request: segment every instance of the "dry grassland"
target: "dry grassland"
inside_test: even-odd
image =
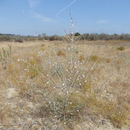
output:
[[[13,43],[0,42],[0,46],[0,129],[3,130],[116,130],[120,129],[125,130],[129,129],[130,109],[130,43],[123,41],[84,41],[76,42],[74,46],[66,42],[56,41],[51,42],[47,41],[39,41],[35,42]]]

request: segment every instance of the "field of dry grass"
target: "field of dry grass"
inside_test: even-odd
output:
[[[0,45],[0,129],[3,130],[116,130],[120,129],[125,130],[129,129],[130,109],[130,43],[123,41],[84,41],[76,42],[74,46],[68,43],[60,41],[55,41],[51,42],[47,41],[34,41],[36,42],[13,43],[1,42]]]

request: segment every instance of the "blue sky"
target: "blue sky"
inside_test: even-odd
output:
[[[25,35],[37,35],[43,33],[50,35],[56,34],[63,35],[65,30],[69,33],[70,25],[69,11],[71,8],[71,10],[75,25],[75,32],[86,33],[130,33],[130,0],[0,0],[0,33],[9,33]]]

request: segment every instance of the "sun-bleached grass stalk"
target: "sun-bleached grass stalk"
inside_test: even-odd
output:
[[[78,57],[75,56],[74,47],[74,42],[75,44],[74,37],[74,25],[72,17],[70,12],[71,26],[72,26],[71,30],[71,34],[68,39],[69,42],[67,46],[66,53],[68,53],[68,60],[67,58],[63,61],[57,56],[57,52],[55,50],[55,56],[56,54],[55,61],[52,60],[50,54],[49,56],[48,67],[49,67],[46,80],[49,82],[49,86],[53,85],[53,88],[57,88],[59,89],[59,93],[54,95],[51,95],[53,99],[53,101],[50,97],[46,99],[47,104],[49,104],[46,109],[46,107],[41,109],[43,110],[48,109],[51,114],[64,122],[70,118],[70,120],[73,116],[77,116],[79,118],[80,113],[78,113],[78,112],[82,111],[81,109],[86,105],[84,100],[86,100],[85,97],[77,90],[82,88],[82,84],[83,85],[90,81],[86,79],[86,76],[88,76],[91,70],[95,68],[96,63],[93,64],[90,68],[90,70],[85,71],[82,67],[84,63],[89,62],[89,59],[84,61],[81,64],[80,62],[78,58]],[[58,96],[58,95],[62,97],[59,101]],[[71,99],[71,95],[75,96]],[[76,99],[74,98],[80,98],[78,100]],[[79,100],[81,100],[81,103],[78,101]],[[77,111],[77,115],[76,112],[76,110]],[[61,96],[60,94],[61,92]],[[83,105],[82,103],[83,101]],[[72,107],[71,105],[72,103]]]
[[[12,51],[12,49],[10,45],[8,45],[8,49],[4,49],[3,47],[0,51],[0,61],[2,65],[2,68],[5,69],[6,69],[8,60],[10,58]]]
[[[71,26],[71,40],[70,38],[71,42],[71,52],[72,50],[71,55],[71,67],[73,63],[73,58],[74,44],[74,25],[73,18],[70,10],[70,14]]]

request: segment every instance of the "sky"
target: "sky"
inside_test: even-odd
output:
[[[124,33],[130,33],[130,0],[0,0],[0,33],[12,34],[29,35],[36,35],[45,33],[48,35],[58,34],[59,35],[64,35],[66,30],[67,34],[68,33],[70,32],[71,24],[69,15],[70,9],[73,18],[74,24],[74,30],[75,32],[86,33],[106,33],[110,34],[117,33],[119,34]]]

